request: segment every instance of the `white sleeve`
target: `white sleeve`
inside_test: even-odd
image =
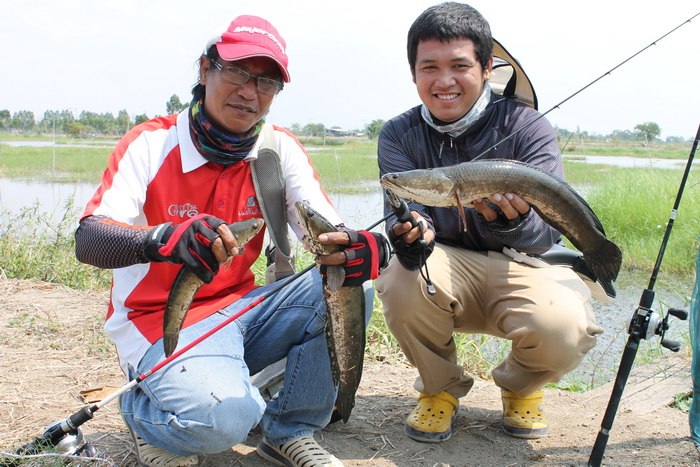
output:
[[[171,130],[163,129],[154,131],[144,132],[134,139],[122,153],[117,148],[110,157],[108,167],[103,175],[101,184],[92,200],[100,200],[91,214],[104,216],[118,221],[133,225],[147,225],[145,216],[143,211],[148,185],[155,176],[172,146],[178,143]]]

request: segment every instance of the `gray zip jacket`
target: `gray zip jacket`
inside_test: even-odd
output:
[[[381,176],[387,173],[447,166],[470,161],[525,125],[542,116],[539,112],[525,105],[491,92],[490,100],[482,116],[457,138],[453,138],[434,129],[423,120],[420,105],[388,121],[380,131],[378,147],[378,162]],[[409,208],[418,212],[426,219],[436,234],[436,242],[473,250],[487,250],[502,251],[504,245],[525,253],[536,254],[546,252],[553,244],[561,241],[561,234],[547,224],[532,210],[511,222],[501,213],[496,221],[489,223],[473,208],[464,208],[467,221],[467,230],[463,231],[457,208],[437,208],[409,202]],[[564,171],[555,131],[545,117],[540,119],[483,156],[479,159],[509,159],[533,164],[563,179]],[[387,233],[396,220],[393,216],[386,221]],[[384,215],[391,213],[391,207],[385,198]]]

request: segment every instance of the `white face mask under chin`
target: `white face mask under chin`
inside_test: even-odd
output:
[[[433,117],[427,107],[423,103],[421,110],[422,116],[426,123],[438,131],[449,135],[454,138],[458,137],[466,130],[479,118],[480,118],[489,102],[491,89],[488,81],[485,81],[481,94],[470,110],[463,117],[456,121],[445,125],[438,125],[433,121]]]

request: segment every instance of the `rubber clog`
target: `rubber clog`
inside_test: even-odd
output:
[[[421,394],[418,399],[418,404],[409,415],[405,423],[405,431],[408,436],[416,441],[425,442],[439,442],[447,440],[452,436],[452,423],[456,415],[457,409],[459,404],[457,399],[448,393],[443,391],[436,395],[430,396],[425,394]]]
[[[537,439],[546,436],[548,432],[548,426],[542,403],[544,391],[540,390],[533,393],[526,397],[521,397],[514,393],[506,390],[502,390],[503,414],[503,420],[502,425],[504,430],[510,435],[516,438],[531,439]]]

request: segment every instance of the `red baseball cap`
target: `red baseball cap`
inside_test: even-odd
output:
[[[231,61],[260,56],[268,57],[274,60],[280,68],[285,82],[290,82],[290,76],[288,70],[288,57],[286,53],[286,43],[275,28],[265,19],[250,15],[242,15],[233,20],[226,31],[221,34],[210,39],[206,44],[205,53],[212,45],[216,44],[217,50],[222,59]]]

